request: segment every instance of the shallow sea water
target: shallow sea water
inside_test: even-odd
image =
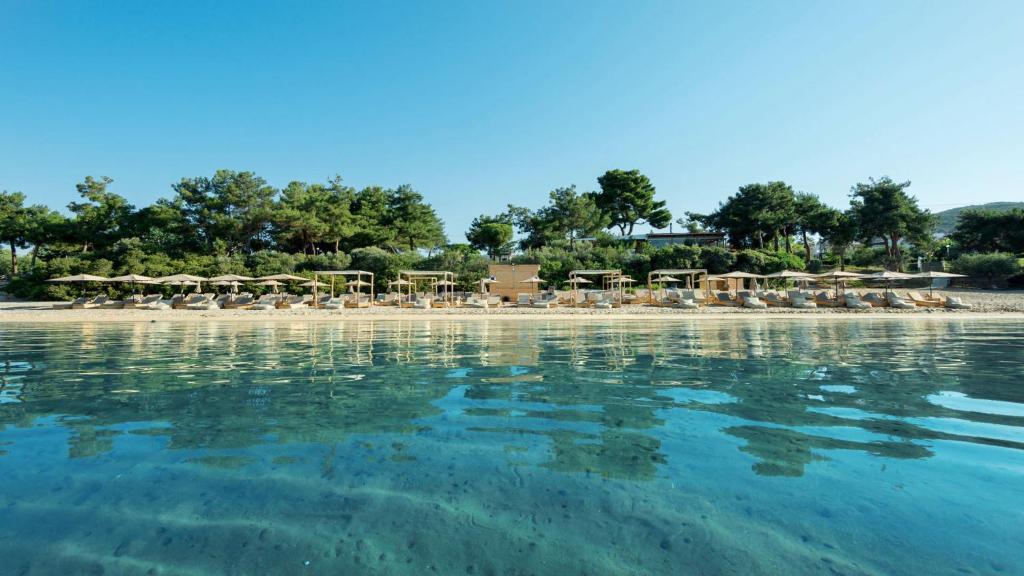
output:
[[[1018,322],[877,319],[837,321],[799,318],[791,320],[612,322],[508,321],[402,321],[244,324],[0,325],[0,574],[1024,574],[1024,325]]]

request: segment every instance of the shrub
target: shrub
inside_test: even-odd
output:
[[[1020,272],[1021,266],[1015,255],[1007,253],[997,253],[982,254],[965,254],[956,259],[953,263],[953,270],[958,273],[973,277],[985,278],[988,283],[992,284],[1000,280],[1004,280]]]
[[[730,271],[736,263],[737,257],[734,253],[723,247],[709,247],[702,248],[700,253],[701,267],[706,269],[712,274],[720,274]]]

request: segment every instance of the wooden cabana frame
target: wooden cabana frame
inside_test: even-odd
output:
[[[341,276],[345,278],[354,276],[356,281],[360,283],[365,282],[364,277],[367,277],[370,290],[370,303],[372,306],[374,299],[374,273],[360,270],[342,270],[338,271],[314,271],[313,284],[313,306],[319,306],[318,287],[320,283],[317,277],[321,275],[330,277],[330,295],[333,300],[335,289],[335,277]],[[356,286],[355,294],[361,294],[361,286]]]
[[[654,291],[653,289],[654,279],[667,276],[673,277],[677,277],[681,280],[685,277],[688,289],[710,289],[710,285],[708,281],[708,269],[657,269],[649,272],[647,278],[647,287],[650,294],[650,298],[653,303],[654,299]]]
[[[581,277],[594,276],[601,277],[602,283],[602,288],[606,290],[608,286],[617,285],[618,289],[618,304],[622,304],[624,297],[624,282],[618,281],[623,276],[622,271],[618,269],[605,269],[603,270],[573,270],[569,272],[568,280],[572,288],[574,301],[577,301],[579,287],[579,283],[576,279]]]
[[[410,299],[416,290],[418,282],[429,282],[432,286],[435,298],[434,301],[438,301],[438,287],[440,282],[447,282],[443,300],[449,306],[454,304],[454,291],[450,288],[454,288],[456,275],[452,272],[448,271],[422,271],[404,270],[399,272],[398,279],[407,281],[406,288],[406,294]],[[402,285],[399,285],[399,294],[401,294]]]

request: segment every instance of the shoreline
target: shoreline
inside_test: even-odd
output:
[[[579,308],[530,309],[522,308],[470,309],[462,308],[422,310],[391,307],[334,310],[316,309],[289,309],[266,311],[244,310],[132,310],[110,309],[56,310],[48,302],[8,302],[0,304],[0,324],[55,324],[92,323],[197,322],[242,323],[293,322],[324,323],[354,321],[472,321],[489,320],[512,321],[566,321],[583,322],[606,321],[671,321],[690,320],[713,321],[778,320],[798,321],[802,319],[819,320],[971,320],[1024,321],[1024,311],[981,311],[922,308],[906,311],[884,308],[862,311],[839,309],[798,310],[784,307],[762,310],[721,307],[711,307],[694,310],[635,306],[606,310]]]

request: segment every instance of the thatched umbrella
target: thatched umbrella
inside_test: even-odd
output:
[[[915,278],[940,279],[949,279],[966,277],[966,275],[936,271],[929,271],[911,275]],[[934,282],[929,282],[929,297],[931,297],[933,292]]]
[[[197,291],[202,282],[206,281],[206,278],[187,274],[178,274],[174,275],[162,277],[154,279],[153,282],[161,284],[174,285],[181,287],[186,286],[197,286]]]
[[[262,286],[267,286],[271,287],[274,294],[278,293],[278,287],[282,285],[282,283],[276,280],[265,280],[256,284]]]
[[[104,282],[108,281],[108,278],[89,274],[79,274],[77,275],[55,278],[47,280],[47,282],[58,283],[80,283],[82,286],[82,295],[84,296],[85,293],[86,283],[91,282]]]
[[[915,277],[914,275],[892,271],[881,271],[883,272],[874,273],[865,277],[875,280],[879,280],[886,283],[886,289],[887,295],[891,290],[891,286],[894,281],[910,279]]]
[[[131,288],[132,295],[135,296],[135,284],[145,284],[153,282],[153,278],[147,276],[135,274],[128,274],[122,276],[114,277],[107,280],[109,282],[116,282],[129,283]]]

